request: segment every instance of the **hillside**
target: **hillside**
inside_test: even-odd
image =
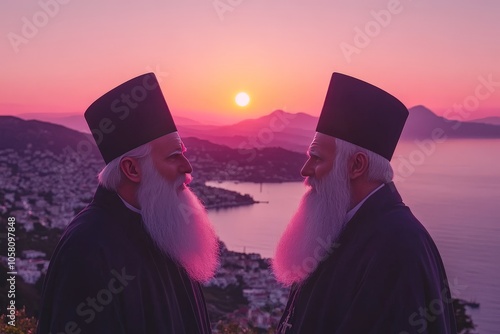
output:
[[[221,126],[213,125],[206,125],[184,117],[175,116],[178,130],[182,137],[195,137],[234,149],[243,150],[259,150],[263,148],[281,147],[287,150],[302,153],[306,151],[314,135],[318,118],[305,113],[290,113],[280,110],[276,110],[269,114],[255,119],[247,119],[234,124]],[[451,120],[438,116],[425,106],[416,106],[409,109],[409,116],[401,137],[402,140],[410,140],[432,138],[433,132],[440,132],[448,138],[461,139],[500,138],[500,118],[494,117],[479,120],[461,121]],[[39,118],[45,118],[74,129],[88,131],[83,116],[68,116],[57,118],[53,115],[43,115]],[[31,118],[37,114],[30,114]]]
[[[250,146],[244,149],[237,149],[212,143],[206,140],[191,137],[182,139],[188,148],[187,156],[190,160],[194,170],[193,175],[198,181],[217,180],[232,180],[254,182],[269,182],[302,181],[299,172],[305,160],[305,155],[276,147],[258,149]],[[78,132],[59,125],[33,120],[27,121],[11,116],[0,116],[0,149],[11,149],[21,155],[29,155],[36,151],[44,152],[46,151],[56,155],[68,155],[76,159],[94,159],[98,162],[102,161],[99,153],[91,135]]]
[[[34,120],[23,120],[19,118],[11,116],[0,116],[0,149],[13,149],[20,153],[27,149],[34,151],[38,150],[43,151],[46,150],[58,154],[65,152],[78,152],[87,155],[98,157],[99,153],[90,134],[82,133],[65,127],[61,125]]]
[[[402,134],[402,139],[409,140],[431,138],[433,131],[441,131],[449,138],[462,139],[500,138],[500,126],[496,125],[451,120],[438,116],[424,106],[416,106],[409,109],[410,113]]]

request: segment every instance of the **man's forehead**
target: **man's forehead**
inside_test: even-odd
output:
[[[177,132],[173,132],[159,138],[154,141],[158,148],[159,147],[162,151],[173,152],[180,151],[184,151],[185,147],[178,133]]]
[[[331,136],[324,134],[316,132],[316,133],[309,147],[309,152],[315,152],[323,150],[333,150],[335,146],[335,138]]]

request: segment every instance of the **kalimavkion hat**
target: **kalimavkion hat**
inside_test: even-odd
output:
[[[381,89],[358,79],[339,73],[333,73],[322,111],[318,123],[316,131],[328,135],[338,138],[367,149],[382,156],[388,160],[391,159],[409,113],[407,109],[398,99]]]
[[[95,101],[85,112],[85,118],[106,164],[125,153],[164,135],[177,131],[176,127],[158,82],[154,73],[148,73],[132,79],[118,86]]]

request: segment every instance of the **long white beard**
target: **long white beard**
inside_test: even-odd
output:
[[[278,244],[273,262],[273,271],[278,281],[288,286],[306,279],[317,268],[318,264],[336,249],[336,242],[345,225],[345,220],[350,202],[350,190],[347,173],[347,162],[336,161],[334,168],[326,177],[320,180],[307,178],[305,184],[311,186],[302,198],[298,208],[285,230]]]
[[[191,175],[184,176],[172,183],[163,178],[157,171],[149,157],[140,164],[144,171],[144,179],[138,189],[138,200],[141,207],[141,214],[145,225],[151,237],[158,247],[166,254],[181,265],[192,279],[200,282],[204,282],[212,278],[218,265],[219,256],[218,251],[218,240],[204,207],[194,193],[188,188],[180,189],[184,183],[189,183]]]

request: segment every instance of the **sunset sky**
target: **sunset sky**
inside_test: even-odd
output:
[[[402,0],[347,1],[315,0],[153,0],[140,1],[50,0],[30,1],[6,0],[0,4],[1,61],[0,90],[0,115],[38,112],[81,113],[97,98],[115,86],[133,77],[149,71],[156,73],[173,114],[213,123],[226,123],[267,114],[276,109],[319,115],[331,74],[335,71],[355,76],[383,88],[399,98],[408,107],[422,104],[439,114],[466,120],[489,116],[500,116],[500,1]],[[233,99],[241,91],[247,92],[252,100],[247,107],[238,106]],[[468,112],[459,117],[452,108],[463,103]]]

